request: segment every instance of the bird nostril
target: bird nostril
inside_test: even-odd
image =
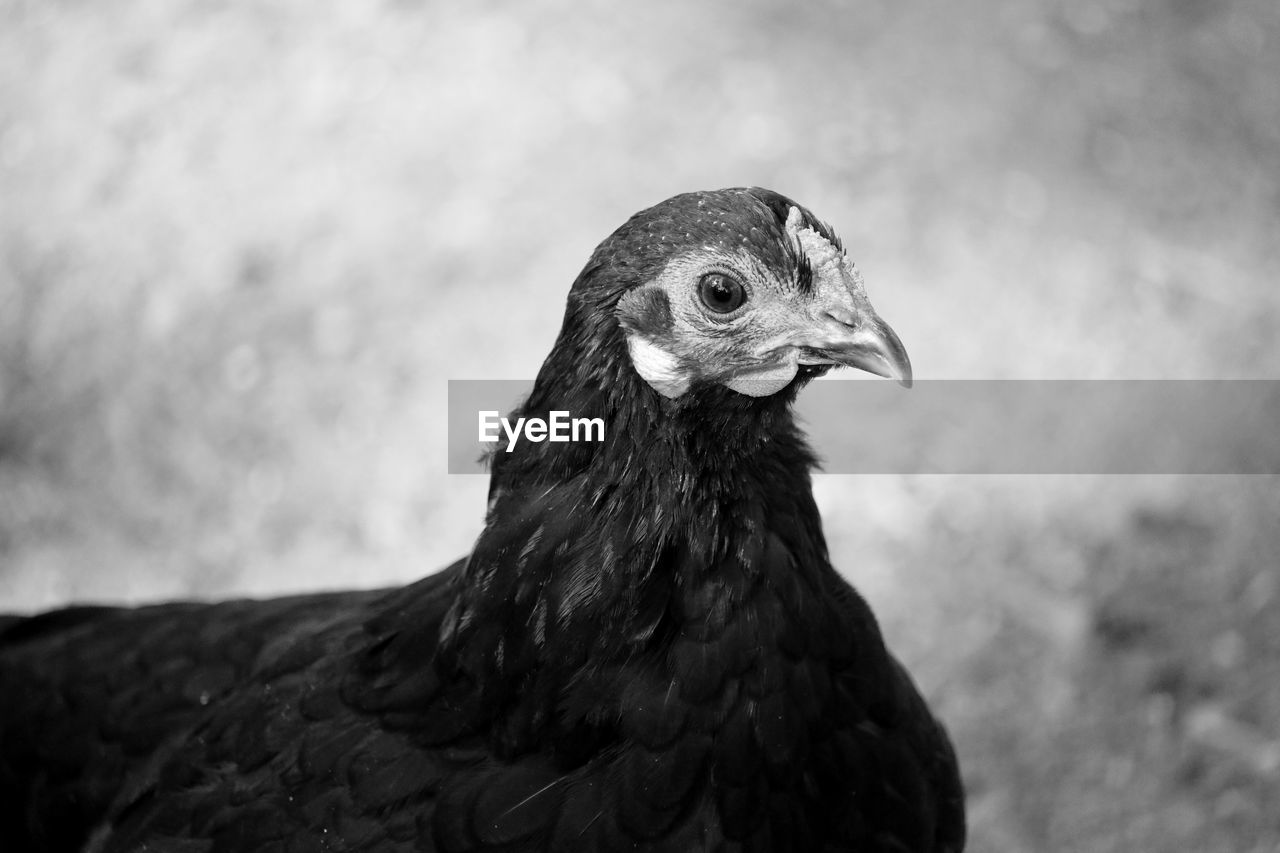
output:
[[[850,327],[855,327],[859,325],[858,317],[855,313],[847,309],[840,307],[825,308],[822,315],[829,318],[842,325]]]

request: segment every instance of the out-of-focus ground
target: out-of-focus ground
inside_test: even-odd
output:
[[[1001,3],[576,3],[155,2],[85,3],[0,0],[0,609],[33,610],[73,600],[143,601],[397,583],[436,569],[467,549],[482,524],[484,479],[445,475],[445,380],[531,377],[555,336],[567,287],[595,243],[635,210],[687,189],[760,183],[798,198],[836,226],[865,273],[873,300],[909,345],[918,376],[982,378],[1280,378],[1280,5],[1268,0],[1019,0]],[[1278,851],[1280,835],[1280,481],[1258,477],[829,477],[817,483],[834,555],[881,615],[887,634],[954,732],[970,793],[973,851]]]

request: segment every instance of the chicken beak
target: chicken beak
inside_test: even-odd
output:
[[[873,374],[896,380],[902,387],[912,387],[912,368],[906,349],[893,329],[877,315],[869,311],[853,313],[843,309],[832,308],[822,311],[818,333],[805,342],[806,348],[821,357],[836,363],[860,369]]]

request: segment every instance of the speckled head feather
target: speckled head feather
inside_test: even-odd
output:
[[[859,274],[830,227],[805,208],[775,192],[757,188],[739,188],[678,195],[635,215],[601,244],[572,288],[558,350],[563,354],[548,375],[585,364],[637,375],[664,398],[679,399],[700,386],[720,385],[750,397],[769,397],[840,364],[851,364],[909,382],[909,363],[898,339],[872,310]],[[708,303],[702,289],[710,285],[742,303],[729,312]],[[870,347],[870,355],[859,359],[853,351]]]
[[[871,308],[859,275],[832,229],[806,208],[773,191],[757,188],[737,188],[681,194],[635,214],[600,244],[570,289],[561,333],[540,372],[533,391],[518,415],[543,418],[550,410],[567,410],[576,416],[604,418],[608,436],[625,429],[636,435],[660,431],[691,435],[711,447],[728,444],[730,452],[748,453],[790,417],[787,408],[802,384],[838,365],[851,365],[909,382],[910,366],[900,341]],[[544,443],[494,457],[495,484],[511,476],[537,478],[580,469],[603,451],[599,446]],[[727,312],[707,304],[702,291],[710,277],[742,296],[741,304]]]

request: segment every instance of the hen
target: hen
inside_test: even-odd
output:
[[[960,851],[965,839],[963,795],[952,745],[904,670],[887,652],[871,610],[831,566],[809,478],[814,462],[789,409],[802,384],[840,364],[911,382],[910,365],[900,340],[872,310],[859,275],[829,227],[780,194],[753,187],[679,195],[635,215],[600,245],[572,286],[560,334],[518,416],[547,418],[553,410],[605,421],[604,442],[522,442],[494,456],[485,529],[468,557],[405,588],[211,604],[166,604],[133,609],[82,607],[0,621],[0,848],[15,851],[695,851]]]

